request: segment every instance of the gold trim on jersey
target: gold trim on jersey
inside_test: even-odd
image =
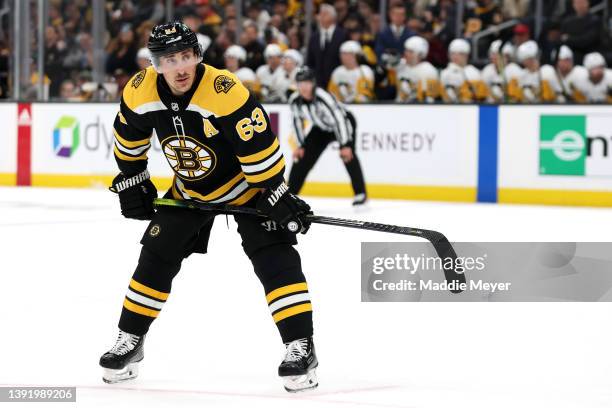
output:
[[[262,173],[254,175],[245,174],[245,177],[248,183],[256,183],[267,180],[273,177],[282,172],[285,166],[284,158],[281,157],[277,164]]]
[[[234,205],[238,206],[243,205],[252,199],[255,195],[259,193],[262,189],[258,188],[250,188],[242,195],[234,200],[228,203],[230,205]]]
[[[149,143],[150,139],[150,138],[133,141],[129,141],[120,136],[116,129],[113,129],[114,135],[116,140],[123,146],[129,149],[131,149],[147,145]],[[121,115],[120,112],[119,115]]]
[[[226,70],[221,70],[205,64],[205,71],[198,87],[192,97],[190,103],[206,111],[212,112],[217,117],[225,116],[234,112],[244,105],[249,97],[249,91],[238,79],[235,75]],[[235,85],[231,86],[226,92],[217,92],[215,89],[215,82],[218,77],[226,77],[231,80],[235,81]]]
[[[268,147],[256,153],[251,154],[246,156],[237,156],[240,162],[244,164],[252,163],[260,161],[266,158],[272,154],[279,146],[279,142],[277,138],[275,138],[272,144]]]
[[[122,160],[127,161],[134,161],[143,160],[147,159],[147,153],[146,151],[142,154],[138,156],[130,156],[126,155],[120,151],[119,150],[115,144],[114,148],[114,152],[115,156]]]
[[[145,74],[140,81],[135,81],[140,74],[142,77],[142,71],[133,76],[130,80],[128,85],[124,88],[123,95],[123,100],[129,109],[135,112],[140,107],[146,104],[159,102],[161,105],[161,100],[157,91],[157,73],[153,67],[149,67],[145,70]],[[137,82],[137,86],[133,85]]]

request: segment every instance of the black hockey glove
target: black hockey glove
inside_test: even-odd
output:
[[[305,234],[310,226],[310,222],[306,219],[305,215],[312,214],[310,206],[298,197],[290,193],[286,183],[283,182],[277,187],[265,190],[258,200],[256,208],[283,228],[285,228],[294,233],[300,233]]]
[[[153,201],[157,196],[157,189],[151,181],[149,173],[146,169],[144,172],[128,178],[122,173],[118,174],[114,179],[112,185],[109,189],[119,195],[121,210],[122,215],[127,218],[142,220],[150,220],[154,213]]]

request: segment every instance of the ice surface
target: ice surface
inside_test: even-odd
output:
[[[53,385],[78,386],[77,407],[358,407],[465,408],[568,407],[594,408],[612,406],[612,304],[600,303],[360,303],[360,242],[406,239],[386,234],[315,225],[298,245],[313,299],[320,386],[315,392],[287,395],[275,371],[284,351],[265,303],[263,292],[240,245],[234,222],[218,216],[212,235],[208,256],[190,256],[175,280],[171,296],[147,338],[146,355],[137,381],[111,386],[103,384],[97,360],[113,343],[123,297],[140,252],[139,239],[147,223],[122,219],[115,196],[103,190],[0,188],[0,385]],[[610,241],[610,209],[598,209],[391,201],[373,200],[367,212],[354,213],[349,200],[308,199],[316,213],[440,230],[454,241]]]

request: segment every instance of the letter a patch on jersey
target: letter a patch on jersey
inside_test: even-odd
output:
[[[215,90],[218,93],[222,93],[220,92],[226,93],[235,85],[235,81],[229,77],[225,75],[220,75],[215,78],[214,82],[214,86]]]

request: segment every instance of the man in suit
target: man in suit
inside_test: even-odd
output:
[[[315,71],[317,84],[326,89],[333,70],[340,65],[339,49],[342,43],[347,40],[347,34],[342,28],[336,26],[337,16],[334,7],[328,4],[321,4],[318,16],[318,30],[311,35],[307,53],[306,64]]]
[[[403,54],[403,47],[405,40],[414,35],[415,34],[406,27],[406,8],[403,3],[396,3],[389,9],[389,24],[386,28],[379,32],[376,38],[375,51],[378,59],[380,60],[383,53],[394,52],[398,55]]]

